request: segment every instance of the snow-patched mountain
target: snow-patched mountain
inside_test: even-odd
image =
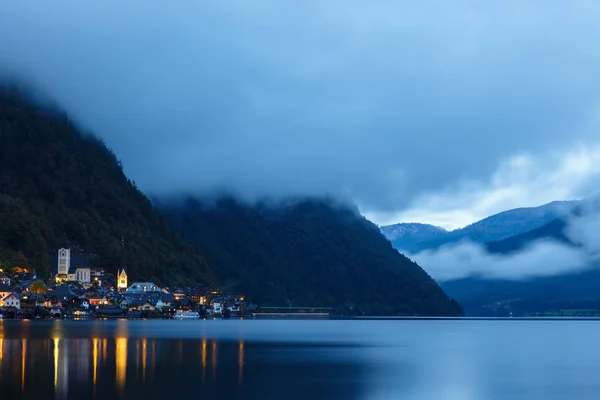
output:
[[[442,228],[433,225],[414,223],[406,223],[384,226],[380,228],[385,237],[391,241],[394,247],[400,251],[413,254],[424,250],[437,248],[445,244],[466,240],[478,243],[485,243],[498,241],[527,232],[542,226],[555,219],[570,213],[577,205],[579,201],[556,201],[537,207],[519,208],[505,211],[491,216],[460,229],[448,232]]]
[[[392,242],[393,245],[396,249],[410,253],[418,252],[421,248],[421,244],[438,239],[443,239],[449,236],[450,232],[440,227],[432,225],[419,223],[401,223],[397,224],[379,227],[381,231],[388,240]]]

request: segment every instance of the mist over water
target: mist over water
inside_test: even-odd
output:
[[[199,398],[208,399],[231,398],[260,399],[479,399],[596,399],[600,388],[600,349],[594,345],[600,333],[600,324],[593,321],[257,321],[8,321],[0,322],[0,394],[3,399],[94,399]]]

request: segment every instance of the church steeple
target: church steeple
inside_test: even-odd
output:
[[[119,270],[118,269],[117,280],[117,289],[119,292],[124,291],[127,289],[127,280],[128,282],[127,275],[125,265],[125,244],[124,237],[122,237],[122,241],[121,242],[122,246],[121,251],[121,266]]]
[[[122,244],[121,253],[121,269],[125,269],[125,244],[124,237],[122,237],[121,244]]]

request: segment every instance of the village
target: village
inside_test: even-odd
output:
[[[251,317],[258,307],[247,303],[243,295],[226,295],[216,288],[200,284],[189,287],[160,287],[152,282],[129,282],[126,268],[122,265],[115,274],[106,271],[102,268],[73,265],[73,258],[77,259],[70,248],[60,248],[57,253],[55,273],[47,280],[40,279],[34,272],[22,267],[16,267],[9,270],[0,270],[0,318],[11,319],[69,318],[76,319],[101,318],[156,318],[160,319],[235,318]]]

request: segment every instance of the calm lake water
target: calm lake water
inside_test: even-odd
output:
[[[0,321],[0,399],[229,399],[462,399],[600,399],[600,321],[346,321],[224,320],[192,321]]]

